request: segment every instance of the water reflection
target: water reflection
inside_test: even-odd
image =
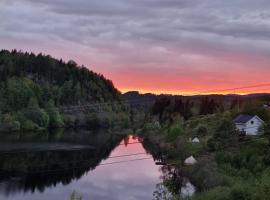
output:
[[[152,194],[155,188],[156,183],[160,182],[160,172],[151,155],[146,152],[141,143],[142,139],[132,136],[123,139],[123,136],[116,134],[100,132],[101,133],[81,132],[80,133],[60,131],[52,134],[42,133],[38,135],[33,134],[32,136],[19,134],[5,135],[1,135],[0,154],[0,199],[26,200],[39,199],[69,199],[73,191],[77,191],[83,199],[110,199],[114,200],[123,199],[152,199]]]
[[[73,194],[77,194],[73,197],[82,197],[83,200],[93,199],[112,200],[128,199],[137,200],[152,199],[157,183],[171,181],[169,192],[179,195],[190,196],[195,189],[189,181],[185,177],[181,169],[166,165],[161,167],[156,165],[156,162],[162,163],[166,162],[166,157],[159,147],[146,138],[131,136],[126,137],[118,133],[79,131],[67,131],[59,130],[52,133],[5,134],[0,136],[0,200],[28,200],[69,199]]]

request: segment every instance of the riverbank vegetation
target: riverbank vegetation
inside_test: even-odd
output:
[[[77,65],[74,61],[65,62],[61,60],[54,59],[48,55],[28,53],[14,50],[10,52],[3,49],[0,53],[0,132],[21,131],[34,131],[45,130],[49,128],[72,127],[81,127],[94,128],[99,127],[103,128],[116,127],[127,127],[129,124],[129,119],[126,108],[121,102],[121,94],[114,86],[112,82],[101,75],[87,69],[86,67]],[[94,104],[97,106],[87,107],[80,107],[80,105],[88,105]],[[103,110],[102,114],[96,112],[98,108]],[[109,104],[104,104],[104,102],[112,102]],[[79,106],[77,110],[75,106]]]
[[[155,199],[186,199],[205,200],[218,199],[223,200],[244,199],[246,200],[269,199],[270,183],[270,168],[269,155],[270,151],[269,134],[270,114],[269,107],[263,106],[269,102],[269,97],[259,97],[261,98],[248,99],[241,101],[236,107],[235,100],[228,102],[217,101],[213,99],[200,98],[202,100],[190,101],[184,101],[164,99],[157,100],[144,120],[145,122],[142,128],[139,132],[161,147],[163,162],[167,164],[162,168],[166,171],[169,171],[163,179],[162,187],[159,185],[155,194]],[[263,135],[252,137],[239,138],[239,134],[236,130],[233,120],[239,113],[257,115],[266,122],[262,128]],[[192,196],[181,196],[181,191],[186,178],[196,187],[196,193]],[[196,164],[187,166],[183,161],[190,156],[194,156],[197,162]],[[196,137],[200,139],[200,143],[193,143],[192,139]],[[165,194],[169,193],[173,195]]]

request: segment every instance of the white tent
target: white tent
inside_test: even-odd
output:
[[[197,160],[192,156],[191,156],[187,158],[184,162],[185,165],[193,165],[197,163]]]
[[[200,141],[198,137],[194,137],[196,138],[193,138],[192,143],[200,143]]]

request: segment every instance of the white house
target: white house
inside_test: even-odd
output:
[[[264,121],[261,119],[256,115],[238,115],[234,120],[235,125],[237,129],[238,130],[242,133],[246,135],[259,135],[260,133],[259,131],[261,126],[263,125]]]

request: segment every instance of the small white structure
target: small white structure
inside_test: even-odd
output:
[[[187,158],[184,162],[185,165],[193,165],[197,163],[197,160],[192,156],[191,156]]]
[[[188,180],[190,179],[184,178],[183,181],[181,189],[181,197],[185,199],[189,199],[191,197],[195,194],[196,190],[195,186]]]
[[[241,134],[255,136],[260,134],[260,128],[263,124],[265,122],[256,115],[240,115],[234,119],[234,123],[237,129],[238,130],[239,130]]]
[[[198,137],[194,137],[192,140],[192,143],[200,143],[200,141]]]

